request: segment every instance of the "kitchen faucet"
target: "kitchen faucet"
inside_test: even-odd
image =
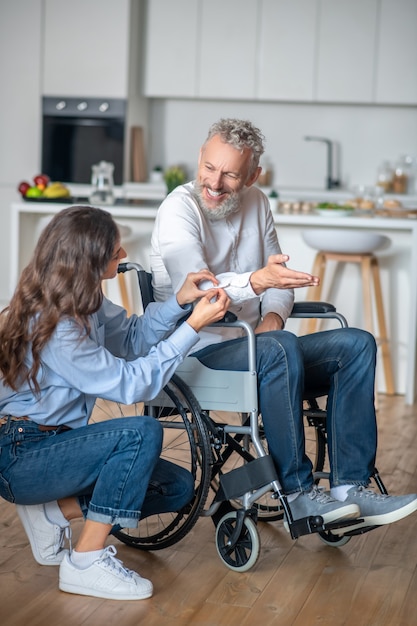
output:
[[[304,139],[308,141],[317,141],[325,143],[327,147],[327,173],[326,188],[331,189],[340,187],[340,180],[336,179],[333,179],[333,147],[332,142],[328,138],[309,136],[305,136]]]

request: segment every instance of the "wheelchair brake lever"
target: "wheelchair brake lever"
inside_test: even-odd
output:
[[[227,324],[235,322],[238,318],[237,317],[233,312],[229,311],[227,311],[221,320],[212,324],[213,327],[217,324]]]
[[[237,317],[233,312],[229,311],[228,310],[222,320],[225,323],[232,323],[236,321],[237,321],[238,318]]]

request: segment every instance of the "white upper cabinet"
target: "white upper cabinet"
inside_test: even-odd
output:
[[[376,93],[376,102],[381,103],[410,104],[417,105],[417,0],[381,0],[380,27],[380,34],[378,43]]]
[[[145,81],[144,86],[145,95],[152,97],[188,97],[242,99],[255,97],[255,86],[257,47],[257,26],[258,4],[256,0],[147,0]]]
[[[261,0],[260,32],[259,41],[259,61],[257,85],[257,95],[258,99],[277,100],[312,101],[314,96],[316,37],[317,12],[318,0]]]
[[[0,52],[2,61],[0,65],[0,81],[3,87],[0,122],[1,147],[0,152],[0,189],[4,186],[11,185],[15,189],[19,181],[37,174],[38,161],[40,152],[40,139],[41,95],[40,91],[41,69],[40,65],[42,44],[41,35],[42,8],[40,0],[21,0],[17,2],[3,2],[0,11]]]
[[[147,5],[146,34],[146,59],[144,91],[146,95],[158,97],[168,96],[173,97],[192,97],[196,95],[197,54],[197,44],[199,16],[199,0],[151,0]]]
[[[375,69],[375,56],[378,0],[321,0],[320,6],[318,41],[317,76],[315,99],[319,101],[344,102],[361,102],[370,103],[373,99],[373,89]]]
[[[43,95],[126,98],[128,94],[130,0],[70,0],[45,0],[43,75]]]
[[[198,78],[198,95],[203,98],[254,99],[256,74],[258,2],[253,0],[202,0],[200,24],[201,29],[200,56]]]
[[[318,102],[417,104],[417,0],[148,0],[145,95],[152,97],[189,97],[213,99]]]

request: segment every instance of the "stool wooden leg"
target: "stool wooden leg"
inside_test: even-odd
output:
[[[320,281],[318,287],[309,287],[307,291],[306,301],[320,301],[321,297],[326,266],[326,257],[324,252],[318,251],[315,257],[311,274],[319,277]],[[318,323],[318,319],[303,319],[300,325],[299,333],[300,335],[311,334],[317,330]]]
[[[126,310],[129,317],[132,313],[130,301],[128,294],[126,281],[126,277],[124,273],[120,273],[117,275],[118,279],[120,292],[122,305]]]
[[[360,261],[362,278],[363,307],[364,309],[364,325],[366,330],[375,335],[374,330],[372,307],[372,301],[371,286],[372,282],[371,263],[371,255],[361,255]],[[379,408],[379,404],[377,388],[377,382],[375,379],[375,409],[377,412]]]
[[[127,287],[126,280],[126,276],[122,273],[118,273],[117,276],[118,283],[120,294],[121,304],[126,310],[129,317],[132,313],[132,308],[129,297]],[[107,295],[107,282],[105,279],[102,283],[102,289],[104,294]]]
[[[376,309],[378,328],[378,336],[381,348],[382,361],[384,372],[386,387],[386,393],[389,395],[395,395],[395,390],[391,357],[383,305],[382,293],[378,261],[376,257],[373,257],[371,263],[374,285]]]
[[[370,333],[375,334],[374,331],[372,308],[372,302],[371,287],[372,283],[371,262],[371,255],[363,255],[361,259],[362,287],[364,314],[364,323],[365,327]]]

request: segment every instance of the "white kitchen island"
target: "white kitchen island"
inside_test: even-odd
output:
[[[315,252],[305,244],[301,236],[302,230],[312,228],[337,228],[353,231],[367,229],[388,235],[393,243],[390,248],[377,253],[380,265],[384,300],[393,364],[396,392],[405,395],[406,404],[413,404],[416,398],[417,344],[417,220],[410,218],[377,217],[366,215],[343,217],[323,217],[312,214],[283,214],[277,213],[275,219],[282,250],[291,257],[288,266],[305,271],[311,270]],[[40,231],[48,218],[67,205],[60,203],[21,202],[12,204],[11,227],[11,248],[13,252],[10,277],[11,293],[15,287],[19,274],[30,258]],[[140,205],[119,205],[107,207],[118,223],[131,227],[132,233],[129,243],[129,258],[142,264],[145,268],[149,268],[150,238],[158,202],[145,201]],[[361,286],[357,267],[353,266],[334,274],[332,291],[328,292],[325,281],[323,297],[333,302],[347,318],[351,326],[362,326]],[[378,373],[378,391],[384,391],[384,377]],[[305,290],[296,293],[297,300],[305,299]],[[287,328],[296,332],[296,325],[292,327],[293,320]]]

